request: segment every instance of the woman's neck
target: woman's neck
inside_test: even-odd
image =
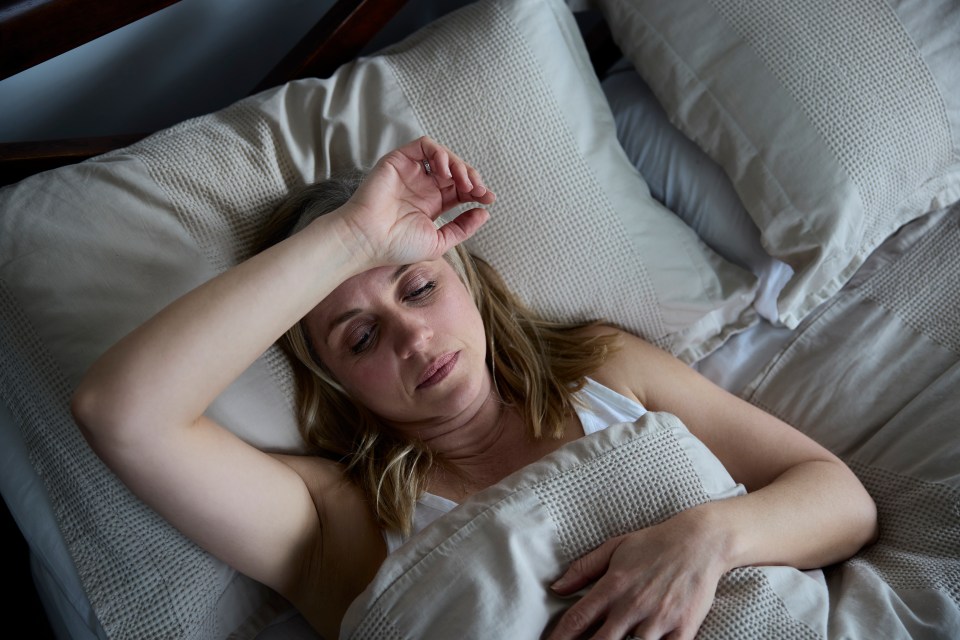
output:
[[[520,419],[515,411],[504,405],[492,391],[471,417],[452,428],[434,431],[423,436],[424,444],[450,462],[458,463],[486,457],[501,447],[505,437],[513,435],[507,426],[516,426],[514,418]]]
[[[430,481],[431,491],[456,500],[460,500],[476,491],[496,482],[506,475],[531,461],[531,441],[522,418],[517,410],[502,403],[495,393],[491,394],[472,418],[454,429],[439,432],[422,440],[430,449],[439,455],[443,462],[437,469]]]

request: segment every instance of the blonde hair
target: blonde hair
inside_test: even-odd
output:
[[[613,334],[584,338],[578,330],[597,322],[562,323],[545,320],[519,300],[490,265],[458,246],[444,255],[471,294],[483,321],[487,342],[487,362],[499,400],[520,412],[532,438],[563,437],[564,423],[574,409],[574,394],[582,388],[585,377],[600,367],[617,337]],[[402,438],[365,407],[353,401],[317,358],[302,322],[291,327],[278,343],[291,358],[297,389],[298,420],[301,434],[312,451],[342,461],[347,477],[363,489],[381,526],[409,534],[416,504],[427,487],[428,474],[443,460],[419,441]],[[345,203],[363,180],[363,172],[350,172],[301,188],[281,203],[265,227],[260,250],[284,239],[318,217],[332,211]]]

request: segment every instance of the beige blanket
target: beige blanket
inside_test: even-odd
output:
[[[573,560],[614,536],[653,525],[691,506],[743,493],[715,457],[670,413],[647,413],[635,423],[619,424],[570,444],[476,496],[442,518],[389,557],[372,585],[352,604],[341,630],[341,639],[408,638],[509,638],[518,640],[539,638],[574,600],[553,596],[547,588]],[[703,637],[815,637],[825,629],[828,600],[821,572],[802,572],[785,566],[736,569],[722,578],[714,606],[703,625]]]
[[[878,542],[847,562],[826,572],[831,593],[830,638],[960,638],[960,294],[960,204],[917,222],[889,241],[838,296],[802,325],[796,336],[747,390],[748,399],[791,423],[846,459],[878,503],[881,534]]]

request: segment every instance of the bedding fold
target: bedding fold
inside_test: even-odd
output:
[[[633,423],[621,423],[567,445],[477,495],[438,520],[390,556],[369,588],[351,605],[341,629],[342,639],[451,637],[462,638],[539,638],[576,599],[555,597],[547,587],[575,560],[611,537],[654,525],[692,506],[745,493],[704,445],[671,413],[649,412]],[[803,572],[786,567],[753,567],[733,570],[722,578],[714,606],[703,625],[703,637],[818,637],[826,627],[827,592],[820,572]]]
[[[851,559],[826,571],[831,599],[828,637],[956,638],[960,625],[960,442],[957,417],[960,406],[960,221],[959,204],[911,224],[888,242],[893,251],[881,252],[834,300],[803,324],[795,337],[747,389],[747,399],[786,420],[845,459],[877,503],[880,538]]]

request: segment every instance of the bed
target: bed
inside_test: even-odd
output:
[[[381,49],[364,48],[404,3],[340,1],[250,96],[148,135],[0,146],[0,400],[0,491],[30,548],[32,577],[59,638],[317,638],[283,599],[201,551],[133,497],[90,451],[69,415],[69,395],[84,370],[103,350],[171,299],[250,254],[259,224],[287,190],[343,167],[365,167],[396,145],[428,133],[480,168],[499,196],[489,223],[468,247],[492,263],[524,300],[545,313],[566,319],[602,317],[666,349],[726,388],[804,431],[847,461],[878,503],[880,538],[849,560],[811,573],[780,567],[745,567],[725,575],[700,638],[960,638],[960,96],[960,6],[951,0],[845,0],[834,3],[618,0],[491,0],[446,7]],[[611,535],[650,524],[719,493],[714,474],[665,413],[582,439],[471,499],[395,551],[344,619],[341,638],[537,638],[567,605],[543,589],[565,564]],[[214,403],[209,413],[250,443],[271,451],[303,452],[292,409],[293,381],[283,355],[271,349]],[[38,24],[77,25],[72,2],[51,13],[9,10],[2,16],[7,75],[171,3],[141,3],[43,44],[22,37]]]

